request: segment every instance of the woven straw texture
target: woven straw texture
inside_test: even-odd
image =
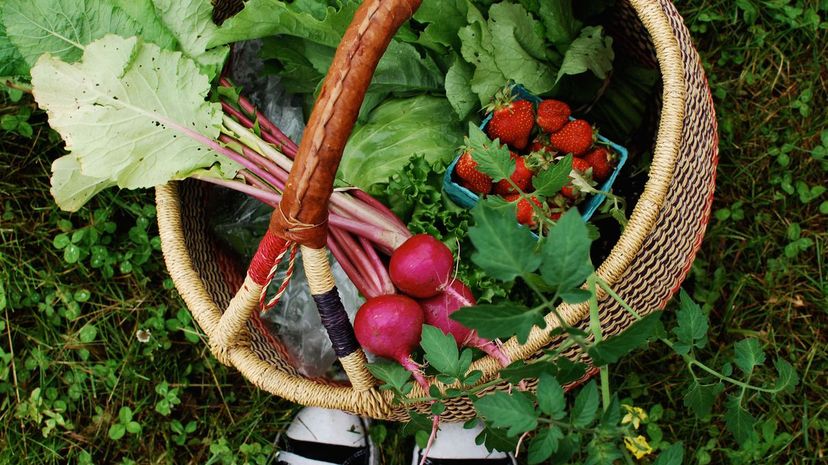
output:
[[[717,159],[716,121],[710,92],[691,38],[673,4],[665,0],[631,0],[620,3],[607,27],[624,48],[623,54],[641,65],[658,66],[662,76],[658,126],[653,142],[653,160],[645,189],[635,207],[625,231],[597,272],[626,301],[644,315],[663,308],[686,276],[703,237],[711,209]],[[361,389],[323,379],[310,379],[297,374],[283,345],[268,332],[257,312],[236,314],[224,320],[221,316],[233,300],[258,298],[257,287],[244,279],[244,271],[211,239],[204,217],[205,187],[189,180],[156,188],[159,228],[165,260],[177,288],[211,343],[212,351],[221,362],[236,366],[251,383],[276,395],[301,404],[340,409],[379,419],[406,420],[406,411],[390,403],[390,396],[374,388],[365,389],[364,356],[360,351],[339,360],[347,370],[360,378],[353,383]],[[545,330],[534,329],[527,344],[521,346],[513,340],[505,342],[504,349],[512,360],[529,359],[562,341],[549,336],[559,322],[549,314]],[[599,293],[599,305],[603,331],[606,336],[618,335],[632,323],[631,317],[613,300]],[[463,421],[475,415],[470,401],[460,399],[448,402],[443,421]],[[585,305],[562,305],[558,310],[568,324],[586,328],[589,314]],[[481,383],[492,379],[500,366],[491,357],[484,357],[472,366],[485,372]],[[567,357],[590,362],[577,346],[564,353]],[[419,398],[425,393],[417,386],[410,396]],[[595,373],[591,369],[585,378]]]

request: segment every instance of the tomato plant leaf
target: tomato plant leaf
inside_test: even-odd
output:
[[[519,225],[515,218],[515,204],[499,203],[488,199],[478,203],[472,211],[475,222],[474,226],[470,227],[468,234],[476,250],[472,256],[472,261],[479,266],[488,274],[496,279],[503,281],[510,281],[523,274],[535,271],[541,263],[541,257],[536,253],[537,241],[529,229]]]
[[[555,287],[560,292],[566,292],[574,289],[581,285],[594,270],[589,254],[591,243],[585,223],[578,210],[573,208],[560,217],[557,223],[549,232],[542,249],[543,262],[540,266],[541,275],[548,284]]]
[[[599,405],[599,396],[597,386],[594,379],[581,389],[576,398],[571,411],[571,421],[574,427],[579,428],[584,428],[591,424],[595,419]]]
[[[536,429],[538,422],[538,414],[530,397],[519,391],[515,391],[510,394],[499,392],[485,396],[474,401],[475,408],[480,415],[495,428],[508,428],[508,436],[512,437]]]
[[[500,304],[486,304],[462,308],[449,315],[452,319],[461,323],[468,327],[476,330],[480,336],[487,339],[506,338],[516,335],[519,343],[525,343],[533,326],[544,328],[546,324],[542,312],[536,309],[532,309],[509,302]]]

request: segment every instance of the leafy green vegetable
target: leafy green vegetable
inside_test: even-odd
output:
[[[414,155],[419,154],[432,163],[438,161],[448,162],[462,139],[462,130],[456,120],[451,117],[453,113],[447,99],[428,96],[419,96],[411,98],[387,100],[372,112],[367,123],[356,127],[345,149],[338,177],[349,184],[368,190],[375,184],[387,182],[392,175],[401,171]]]
[[[4,8],[0,5],[0,76],[19,76],[28,74],[28,67],[19,51],[7,36],[4,19]]]
[[[417,39],[417,43],[434,50],[442,52],[447,48],[459,50],[460,46],[460,41],[457,33],[460,28],[466,25],[466,17],[469,5],[468,0],[444,0],[439,2],[429,1],[423,2],[412,18],[416,21],[427,25]]]
[[[743,443],[749,440],[755,434],[754,427],[756,420],[741,404],[741,396],[729,396],[726,402],[725,423],[727,430],[731,432],[738,443]]]
[[[6,0],[2,6],[5,25],[8,36],[28,65],[33,66],[42,53],[50,53],[68,62],[76,61],[83,55],[83,46],[110,33],[129,36],[141,33],[141,26],[130,18],[124,11],[103,0]]]
[[[579,37],[573,41],[567,50],[557,76],[558,81],[565,75],[575,75],[590,71],[598,78],[604,79],[612,69],[612,64],[614,57],[614,53],[612,49],[612,37],[603,35],[603,28],[599,26],[589,26],[582,29]]]
[[[173,179],[181,179],[195,171],[220,164],[224,174],[231,175],[237,170],[235,164],[186,136],[187,132],[213,139],[218,136],[222,117],[220,106],[205,100],[210,89],[209,83],[193,61],[177,52],[164,51],[154,44],[144,43],[135,37],[127,39],[110,35],[86,46],[82,62],[69,64],[55,57],[43,56],[32,70],[34,95],[39,105],[47,110],[51,126],[61,134],[80,166],[81,173],[94,183],[85,189],[75,182],[69,184],[56,182],[53,187],[64,186],[70,191],[55,190],[54,194],[61,204],[73,205],[88,192],[100,188],[107,180],[125,188],[153,187]],[[62,174],[55,174],[55,180],[66,179]],[[67,161],[57,166],[75,166]]]
[[[82,174],[80,164],[74,154],[68,154],[53,161],[51,169],[53,174],[51,181],[51,192],[60,208],[67,211],[78,211],[87,201],[106,188],[116,185],[116,183],[107,177],[93,177]]]
[[[463,58],[475,68],[470,83],[470,89],[477,95],[481,105],[485,105],[505,83],[508,79],[497,66],[494,56],[493,40],[487,24],[479,10],[470,5],[467,16],[469,24],[465,27],[459,30],[458,34],[461,40],[461,53]]]
[[[470,86],[471,81],[474,75],[474,68],[463,60],[458,57],[448,70],[445,79],[446,96],[460,119],[465,119],[474,109],[478,105],[478,100]]]
[[[159,14],[161,20],[177,39],[183,52],[198,62],[206,71],[210,77],[215,76],[220,70],[229,51],[229,47],[220,47],[212,48],[210,42],[219,28],[212,21],[213,6],[209,0],[152,0]]]
[[[507,2],[493,4],[489,10],[489,17],[488,26],[491,32],[494,57],[497,66],[507,79],[521,84],[529,91],[536,94],[543,94],[551,90],[555,83],[555,71],[546,61],[546,47],[543,40],[541,24],[533,19],[521,5]]]
[[[576,36],[577,32],[580,28],[580,22],[574,18],[572,6],[572,0],[541,0],[541,4],[539,10],[539,15],[543,23],[546,38],[562,51],[569,45]]]
[[[163,23],[156,10],[152,0],[106,0],[119,8],[137,23],[142,26],[141,37],[145,41],[154,43],[164,49],[174,50],[178,49],[178,44],[176,39],[170,31]],[[186,11],[182,12],[185,16],[189,16]]]
[[[288,3],[278,0],[251,0],[246,2],[243,10],[234,16],[226,20],[210,38],[209,46],[222,45],[240,41],[276,35],[287,35],[304,38],[334,48],[338,45],[360,2],[352,0],[342,0],[340,8],[327,7],[325,17],[321,19],[318,12],[312,14],[305,8],[300,5]]]

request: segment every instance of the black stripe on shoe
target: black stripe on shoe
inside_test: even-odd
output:
[[[367,446],[359,447],[354,447],[299,440],[290,437],[285,434],[280,436],[279,443],[279,449],[308,459],[339,465],[369,465],[370,451]]]

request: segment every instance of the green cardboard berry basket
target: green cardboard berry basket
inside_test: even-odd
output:
[[[473,208],[480,199],[479,195],[455,182],[454,177],[454,171],[461,154],[458,154],[448,168],[443,179],[443,189],[447,196],[456,204],[465,208]],[[607,139],[599,134],[596,142],[607,146],[618,155],[618,162],[611,175],[597,190],[604,192],[609,192],[618,174],[626,162],[628,155],[627,149]],[[584,220],[589,220],[607,197],[603,194],[592,194],[583,202],[578,207]],[[513,94],[519,99],[531,101],[535,107],[543,100],[530,93],[522,85],[514,85]],[[493,116],[489,113],[479,127],[484,131]],[[570,120],[575,119],[570,116]]]

